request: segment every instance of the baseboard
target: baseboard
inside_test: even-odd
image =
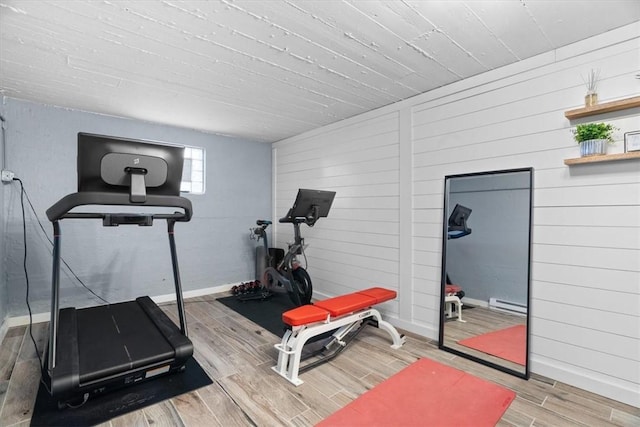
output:
[[[7,319],[6,323],[8,324],[8,328],[19,326],[29,325],[30,319],[28,315],[23,316],[11,317]],[[50,318],[50,312],[44,313],[37,313],[32,315],[32,320],[34,324],[44,322],[48,322]]]
[[[423,325],[419,325],[404,320],[389,316],[385,316],[383,320],[386,320],[394,326],[408,332],[419,335],[428,339],[435,340],[437,341],[439,331],[435,328],[428,326]]]
[[[8,317],[5,317],[0,325],[0,343],[2,343],[7,332],[9,328],[8,323]]]
[[[471,306],[481,307],[485,308],[489,308],[489,305],[487,301],[470,298],[465,296],[463,300],[462,299],[463,304],[467,304]]]
[[[242,282],[237,282],[239,283],[221,285],[217,286],[199,289],[183,292],[183,298],[185,299],[197,297],[230,291],[232,287],[241,283]],[[157,304],[170,302],[174,302],[176,299],[175,293],[174,293],[150,297]]]
[[[183,292],[183,298],[185,299],[208,295],[230,291],[233,286],[242,283],[240,282],[236,284],[228,284],[206,288],[199,289]],[[10,317],[5,320],[0,328],[0,338],[4,338],[4,335],[9,328],[19,326],[28,325],[30,320],[28,315],[22,316]],[[175,293],[150,297],[157,304],[170,302],[174,302],[176,299]],[[50,312],[32,314],[33,324],[47,322],[50,320]]]
[[[491,307],[487,301],[479,300],[467,297],[465,297],[462,301],[464,305],[479,307],[481,307],[506,313],[513,315],[521,316],[526,317],[526,314],[510,310],[503,309],[494,307]]]
[[[597,373],[585,371],[570,365],[554,360],[547,359],[543,357],[537,357],[534,353],[530,358],[530,368],[531,372],[550,378],[575,387],[624,403],[640,409],[640,389],[637,387],[627,387],[623,384],[617,384],[611,381],[611,377],[599,376]]]

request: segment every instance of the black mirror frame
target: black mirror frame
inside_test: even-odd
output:
[[[530,335],[531,291],[531,265],[533,218],[533,175],[534,169],[532,167],[526,168],[510,169],[451,175],[445,176],[444,183],[443,222],[441,272],[440,317],[438,348],[456,355],[512,375],[528,380],[530,376]],[[529,220],[528,249],[527,288],[526,340],[526,354],[524,372],[520,372],[475,356],[446,346],[444,342],[445,308],[446,263],[447,231],[448,186],[448,180],[455,178],[512,173],[518,172],[529,172]]]

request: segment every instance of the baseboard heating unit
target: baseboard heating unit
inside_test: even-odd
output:
[[[500,310],[516,314],[527,315],[527,306],[523,304],[505,300],[494,298],[490,298],[489,303],[489,308],[493,309]]]

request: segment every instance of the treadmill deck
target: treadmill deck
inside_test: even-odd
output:
[[[87,308],[76,310],[80,384],[86,383],[99,378],[103,378],[129,370],[161,362],[165,360],[170,361],[174,356],[174,349],[160,332],[140,305],[135,300],[121,303]]]

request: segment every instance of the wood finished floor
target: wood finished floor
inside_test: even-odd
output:
[[[421,337],[408,334],[406,344],[399,350],[391,350],[389,336],[383,331],[369,327],[360,334],[347,350],[332,361],[300,375],[305,383],[298,387],[291,385],[272,371],[277,355],[274,346],[280,339],[219,303],[211,296],[189,299],[185,304],[189,323],[190,336],[195,346],[195,357],[214,381],[212,385],[111,420],[102,426],[306,426],[313,425],[418,359],[426,357],[468,372],[516,391],[517,396],[497,426],[640,426],[640,409],[611,400],[534,374],[528,382],[439,350],[434,342]],[[0,349],[0,427],[29,425],[39,379],[38,361],[25,326],[9,329]],[[44,347],[47,323],[33,325],[33,333],[40,349]],[[165,312],[172,313],[173,306],[164,305]]]

